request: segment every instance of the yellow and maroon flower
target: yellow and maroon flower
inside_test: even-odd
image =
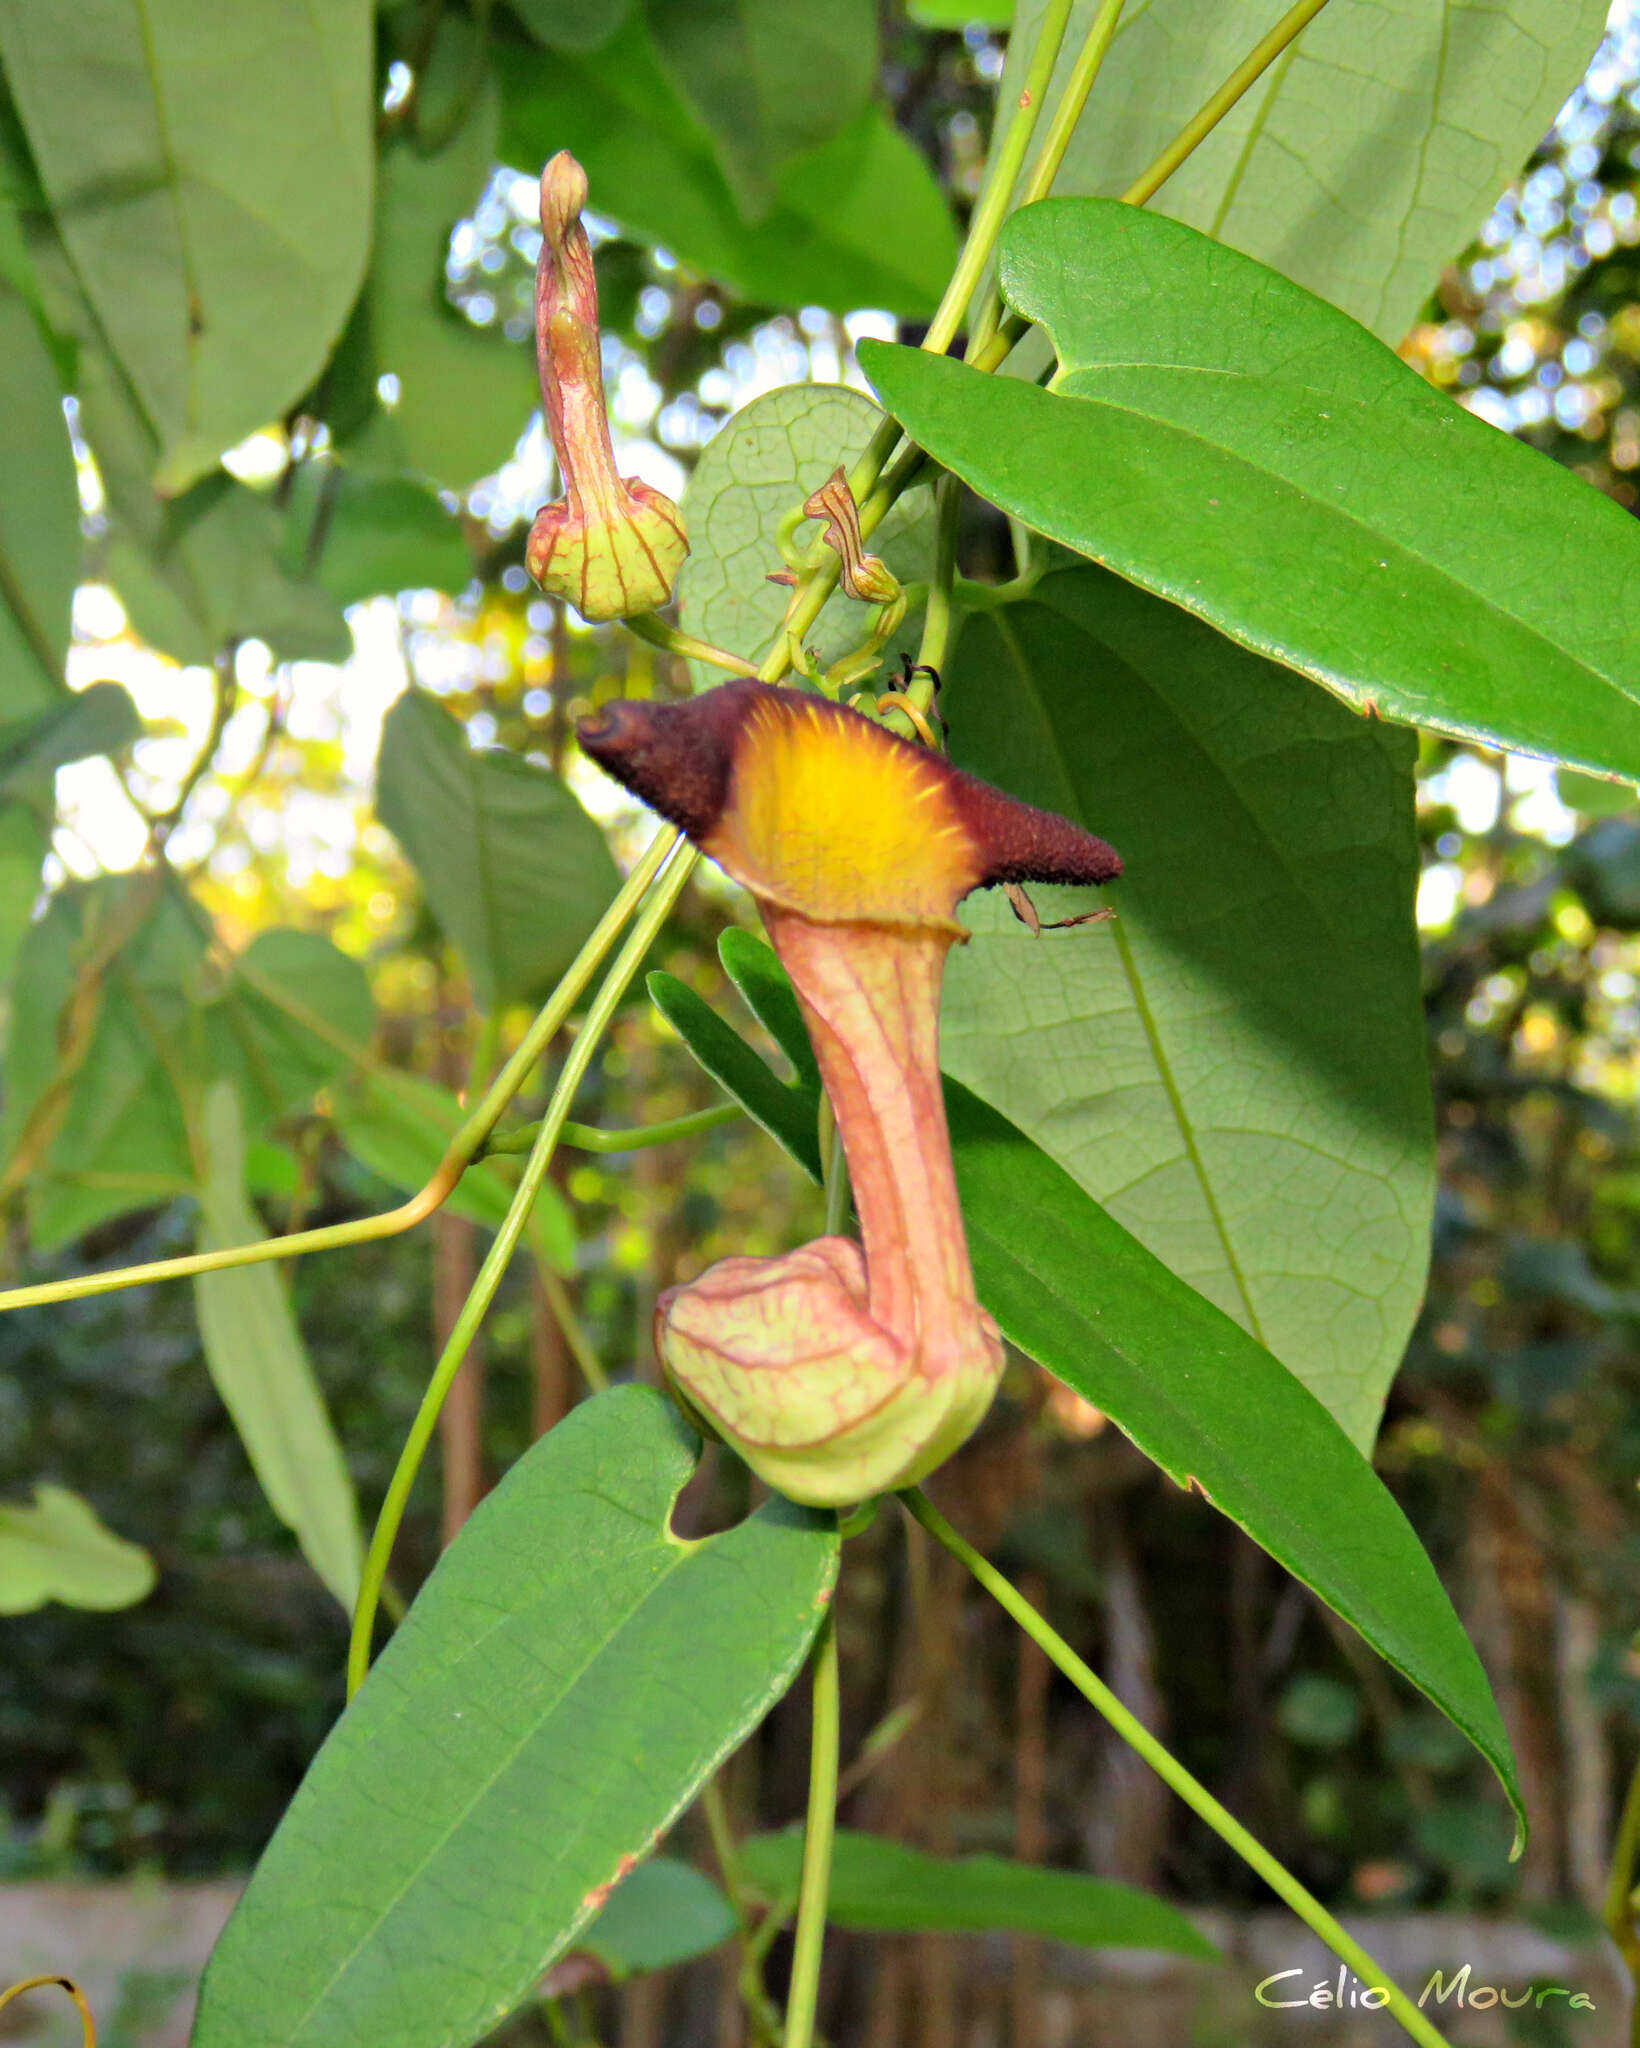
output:
[[[597,293],[590,243],[580,217],[589,190],[583,168],[567,151],[549,161],[541,177],[542,247],[537,270],[537,341],[545,420],[564,484],[564,499],[541,508],[526,546],[531,576],[549,593],[569,599],[586,620],[603,621],[652,610],[670,597],[689,544],[677,505],[639,479],[623,479],[617,473],[604,399]]]
[[[952,1166],[938,1062],[938,1011],[946,952],[963,934],[954,910],[971,889],[1001,882],[1104,883],[1122,872],[1116,851],[1069,821],[1020,802],[843,706],[748,680],[723,685],[683,704],[613,702],[579,728],[584,750],[686,834],[753,894],[801,1005],[847,1157],[863,1245],[829,1236],[777,1259],[728,1258],[659,1302],[656,1351],[685,1402],[726,1438],[773,1487],[801,1502],[836,1506],[917,1481],[960,1445],[988,1408],[1003,1364],[1002,1341],[975,1293]]]

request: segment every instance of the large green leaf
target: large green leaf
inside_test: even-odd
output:
[[[1489,206],[1517,171],[1583,73],[1605,23],[1609,0],[1499,0],[1481,7],[1448,0],[1333,0],[1160,192],[1153,205],[1274,266],[1394,342],[1405,333],[1446,263],[1471,240]],[[1135,179],[1284,11],[1280,0],[1129,0],[1093,98],[1054,184],[1060,194],[1116,194]],[[1019,0],[998,106],[1014,107],[1045,8],[1045,0]],[[1097,0],[1078,0],[1043,113],[1049,115],[1093,18]]]
[[[794,1677],[828,1602],[838,1556],[834,1521],[774,1500],[730,1532],[690,1543],[673,1536],[669,1520],[697,1448],[668,1402],[651,1390],[626,1386],[589,1400],[517,1462],[452,1544],[308,1774],[212,1958],[203,1986],[194,2048],[354,2048],[363,2041],[427,2048],[474,2041],[497,2023],[577,1934],[719,1763],[757,1724]]]
[[[350,1477],[280,1276],[272,1264],[262,1263],[199,1274],[194,1281],[196,1306],[207,1365],[272,1508],[293,1531],[312,1567],[348,1612],[357,1596],[362,1556],[357,1507]],[[244,1120],[231,1082],[215,1081],[205,1090],[199,1125],[206,1167],[198,1190],[201,1251],[253,1243],[268,1234],[245,1194]]]
[[[1446,1714],[1493,1766],[1524,1831],[1527,1821],[1507,1736],[1480,1662],[1425,1551],[1389,1491],[1318,1400],[1243,1329],[1164,1267],[1019,1130],[957,1083],[946,1084],[957,1177],[979,1295],[1009,1339],[1102,1410],[1181,1486],[1192,1485],[1325,1601]]]
[[[1109,904],[1110,925],[1033,938],[993,891],[975,895],[962,911],[976,938],[950,956],[942,1039],[945,1068],[1007,1114],[1166,1264],[1251,1330],[1311,1388],[1359,1445],[1369,1446],[1425,1285],[1434,1184],[1433,1136],[1413,899],[1419,871],[1411,734],[1358,718],[1301,679],[1239,649],[1183,612],[1089,566],[1047,574],[1030,600],[966,622],[942,699],[955,759],[1020,796],[1079,821],[1118,847],[1127,869],[1113,889],[1072,893],[1048,917]]]
[[[465,960],[478,1006],[486,1011],[525,998],[553,981],[568,967],[616,892],[620,880],[602,834],[560,778],[503,750],[475,752],[457,720],[430,695],[411,689],[394,704],[385,722],[378,772],[377,811],[413,862],[434,915]]]
[[[521,45],[507,47],[502,65],[504,161],[534,167],[559,148],[570,148],[588,170],[593,208],[755,300],[778,306],[818,305],[840,313],[874,305],[913,319],[931,314],[955,260],[956,244],[949,208],[921,155],[877,107],[870,107],[832,140],[786,165],[777,176],[777,202],[767,218],[752,226],[742,219],[713,152],[712,140],[676,94],[637,9],[614,36],[586,61]]]
[[[85,289],[159,439],[163,483],[178,490],[214,468],[219,453],[279,416],[313,379],[338,335],[362,278],[369,241],[373,120],[371,0],[221,0],[204,14],[188,0],[7,0],[0,8],[0,52],[48,196]]]
[[[111,1533],[81,1497],[59,1486],[43,1483],[35,1485],[33,1506],[0,1505],[0,1616],[29,1612],[50,1601],[95,1611],[127,1607],[145,1598],[156,1580],[153,1562],[143,1549]]]
[[[646,17],[664,66],[712,138],[716,155],[745,220],[765,220],[777,201],[777,173],[787,162],[829,141],[865,109],[876,85],[878,60],[877,11],[873,0],[832,0],[818,8],[809,0],[647,0]]]
[[[986,1855],[955,1858],[935,1857],[870,1834],[842,1828],[836,1835],[826,1919],[837,1926],[873,1932],[1017,1932],[1094,1948],[1142,1947],[1216,1961],[1219,1952],[1175,1907],[1127,1885]],[[801,1828],[753,1837],[741,1846],[740,1860],[747,1879],[775,1906],[796,1902],[804,1843]]]
[[[498,92],[485,71],[455,134],[437,137],[441,147],[426,153],[412,135],[400,133],[384,144],[379,169],[379,195],[369,278],[349,346],[368,350],[373,375],[392,374],[398,395],[389,413],[376,415],[358,452],[376,467],[418,474],[450,488],[463,488],[501,466],[511,455],[538,404],[531,351],[497,332],[477,328],[448,300],[446,268],[451,230],[477,208],[497,155]]]
[[[34,313],[22,295],[0,283],[0,359],[5,362],[6,402],[0,409],[0,719],[7,722],[54,703],[62,694],[74,588],[79,574],[81,547],[79,496],[57,372]]]
[[[1016,304],[1050,329],[1063,364],[1052,391],[903,348],[863,343],[861,361],[912,434],[981,493],[1049,535],[1195,612],[1241,643],[1299,669],[1366,710],[1600,771],[1640,776],[1640,526],[1611,499],[1433,390],[1346,316],[1272,272],[1175,224],[1111,202],[1051,200],[1011,221],[1003,241],[1003,286]],[[1597,565],[1606,601],[1586,601],[1591,565]]]
[[[121,370],[106,350],[99,328],[55,237],[41,234],[33,243],[54,324],[72,339],[78,362],[79,421],[97,463],[109,525],[102,570],[117,590],[140,637],[180,662],[208,665],[235,639],[262,638],[277,658],[341,661],[351,652],[351,639],[338,605],[315,585],[288,578],[280,568],[281,521],[270,499],[218,470],[173,499],[156,493],[150,479],[160,448]]]
[[[1427,1556],[1392,1496],[1323,1405],[1255,1338],[1155,1258],[1023,1132],[954,1080],[945,1089],[955,1169],[979,1296],[1008,1339],[1094,1403],[1181,1485],[1192,1484],[1294,1575],[1301,1579],[1448,1715],[1491,1763],[1525,1825],[1506,1735],[1483,1671]],[[779,971],[771,953],[764,975]]]
[[[883,415],[867,396],[843,386],[787,385],[757,397],[735,414],[706,447],[691,476],[681,504],[692,542],[677,588],[681,619],[690,632],[756,664],[784,617],[790,591],[767,580],[782,565],[771,538],[777,521],[825,483],[837,465],[849,466],[862,453]],[[932,572],[935,542],[930,492],[921,488],[907,493],[869,541],[903,583],[927,579]],[[871,613],[865,605],[838,595],[807,638],[822,663],[830,664],[864,639]],[[725,670],[699,661],[691,663],[698,688],[725,680]],[[806,542],[819,528],[811,524],[798,528],[798,538]],[[902,629],[902,637],[914,645],[914,619]]]

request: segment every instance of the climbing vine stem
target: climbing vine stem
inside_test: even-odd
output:
[[[572,1100],[618,1006],[696,864],[694,849],[680,848],[644,906],[570,1047],[510,1206],[438,1359],[392,1476],[366,1559],[355,1613],[348,1662],[348,1696],[355,1694],[367,1671],[379,1593],[410,1492],[448,1391],[506,1270],[549,1167]]]
[[[0,1292],[0,1313],[120,1290],[139,1285],[374,1241],[412,1228],[442,1206],[543,1054],[676,844],[678,834],[669,827],[656,837],[481,1101],[451,1139],[436,1173],[413,1197],[389,1212],[250,1243]]]
[[[1381,1987],[1388,1993],[1385,2009],[1393,2012],[1408,2034],[1426,2048],[1449,2048],[1442,2035],[1320,1902],[1186,1770],[1144,1724],[1110,1690],[1018,1590],[947,1522],[916,1487],[900,1492],[900,1500],[914,1520],[959,1561],[1108,1722],[1182,1800],[1220,1836],[1368,1988]]]
[[[833,1845],[839,1760],[840,1688],[834,1613],[829,1606],[817,1637],[812,1665],[813,1693],[809,1790],[792,1965],[783,2048],[813,2048]]]

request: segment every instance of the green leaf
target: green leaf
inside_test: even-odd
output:
[[[511,0],[512,10],[537,39],[551,48],[580,52],[594,49],[607,41],[626,14],[630,0]]]
[[[63,692],[72,602],[82,551],[79,496],[57,371],[32,308],[17,291],[0,283],[0,358],[6,365],[6,403],[0,410],[0,718],[7,722],[58,702]]]
[[[647,985],[651,1001],[689,1047],[697,1062],[818,1182],[822,1179],[817,1130],[818,1094],[811,1088],[789,1086],[778,1080],[766,1064],[706,1002],[684,983],[662,970],[649,974]]]
[[[799,1088],[816,1093],[820,1085],[819,1069],[801,1010],[788,978],[767,940],[738,927],[728,927],[719,938],[719,956],[725,971],[760,1023],[792,1063]]]
[[[500,155],[508,163],[535,166],[559,148],[570,148],[589,173],[592,208],[753,300],[776,306],[820,306],[839,313],[875,306],[914,319],[932,314],[956,257],[956,240],[949,207],[921,156],[878,107],[870,107],[831,141],[786,165],[777,175],[777,204],[756,226],[743,221],[714,155],[711,139],[676,94],[638,10],[591,60],[508,45],[501,68],[504,100]]]
[[[367,348],[377,376],[391,373],[399,393],[390,411],[377,413],[353,452],[376,468],[409,472],[459,490],[497,469],[511,456],[538,402],[531,351],[498,332],[477,328],[447,298],[446,265],[451,231],[478,207],[497,155],[498,89],[486,70],[458,130],[434,153],[424,155],[413,137],[400,133],[382,146],[373,255],[360,313],[364,333],[351,344]]]
[[[1237,648],[1180,610],[1087,565],[1046,574],[1028,600],[966,621],[940,699],[956,761],[1111,840],[1127,863],[1122,881],[1105,891],[1037,892],[1047,919],[1105,905],[1117,913],[1109,926],[1031,936],[994,890],[973,895],[961,914],[977,936],[950,954],[941,1034],[944,1067],[1021,1127],[1159,1258],[1251,1331],[1304,1381],[1361,1447],[1369,1446],[1425,1287],[1434,1186],[1434,1138],[1413,902],[1419,874],[1412,734],[1358,718],[1298,677]]]
[[[345,1610],[351,1611],[357,1595],[363,1552],[351,1479],[280,1278],[273,1266],[265,1263],[200,1274],[194,1281],[196,1305],[207,1365],[271,1507],[296,1535],[305,1557]],[[215,1081],[206,1089],[200,1123],[206,1166],[199,1193],[201,1251],[252,1243],[268,1235],[245,1195],[244,1133],[240,1105],[230,1082]]]
[[[127,1607],[145,1598],[155,1583],[155,1569],[147,1551],[111,1533],[81,1497],[61,1487],[41,1482],[34,1487],[34,1503],[31,1507],[0,1505],[0,1614],[13,1615],[33,1611],[51,1600],[83,1609],[110,1610]]]
[[[1446,0],[1409,0],[1388,17],[1379,0],[1333,0],[1161,190],[1152,206],[1268,263],[1350,313],[1391,344],[1403,337],[1447,262],[1471,240],[1491,203],[1519,170],[1586,68],[1607,17],[1607,0],[1503,0],[1480,8]],[[1273,0],[1130,0],[1092,99],[1054,184],[1058,194],[1117,194],[1138,176],[1281,15]],[[1015,106],[1045,9],[1045,0],[1020,0],[997,106]],[[1097,0],[1078,0],[1042,112],[1041,135],[1091,23]]]
[[[604,1908],[583,1928],[575,1943],[576,1952],[595,1955],[616,1982],[637,1974],[665,1969],[716,1949],[736,1931],[735,1914],[719,1888],[694,1868],[666,1857],[652,1857],[620,1882]]]
[[[1524,1829],[1525,1817],[1507,1737],[1477,1657],[1425,1552],[1392,1495],[1321,1403],[1255,1339],[1154,1257],[1018,1128],[949,1077],[944,1088],[955,1170],[978,1292],[1006,1337],[1104,1412],[1182,1487],[1192,1485],[1324,1600],[1453,1721],[1495,1769]],[[798,1158],[791,1136],[774,1134]]]
[[[697,1445],[661,1395],[626,1386],[588,1400],[517,1462],[449,1548],[306,1777],[221,1940],[204,1977],[194,2048],[341,2048],[367,2040],[417,2048],[475,2041],[503,2017],[580,1931],[727,1754],[753,1729],[794,1678],[828,1602],[838,1560],[835,1521],[774,1500],[730,1532],[687,1543],[671,1534],[670,1515],[697,1458]]]
[[[279,566],[281,522],[270,498],[218,471],[172,500],[157,496],[150,481],[160,448],[125,379],[103,345],[94,317],[55,238],[43,238],[35,246],[54,324],[73,341],[77,357],[80,422],[97,463],[110,523],[103,570],[126,606],[136,631],[153,647],[183,663],[210,664],[231,639],[264,639],[277,659],[344,660],[351,651],[351,638],[338,606],[317,587],[286,578]]]
[[[1017,1932],[1094,1948],[1143,1948],[1217,1961],[1218,1951],[1179,1910],[1128,1885],[990,1856],[938,1858],[870,1834],[840,1828],[836,1836],[826,1919],[837,1926],[871,1932]],[[801,1828],[749,1838],[740,1849],[745,1876],[774,1905],[796,1899],[804,1841]]]
[[[57,768],[94,755],[111,753],[134,741],[141,733],[141,721],[126,688],[112,681],[97,681],[34,716],[0,725],[0,793],[7,797],[40,795]]]
[[[307,1111],[316,1095],[366,1057],[374,1025],[374,1006],[366,971],[321,934],[277,927],[261,933],[235,961],[233,975],[207,1016],[212,1072],[232,1078],[250,1131],[259,1133],[283,1117]]]
[[[1634,810],[1638,794],[1633,783],[1593,777],[1569,769],[1559,769],[1555,778],[1557,796],[1562,804],[1589,817],[1596,818],[1626,814]]]
[[[315,579],[336,603],[347,606],[378,594],[429,588],[456,594],[472,579],[473,561],[458,520],[426,485],[412,478],[362,474],[341,462],[308,461],[299,466],[286,515],[285,560],[288,572],[300,575],[307,561],[313,559]]]
[[[182,0],[88,0],[66,11],[53,0],[6,0],[0,11],[0,53],[48,196],[85,289],[160,442],[162,482],[175,492],[214,468],[219,453],[280,416],[314,378],[340,331],[363,274],[370,233],[373,8],[369,0],[336,0],[318,9],[294,0],[221,0],[206,17]]]
[[[377,813],[405,848],[441,928],[462,953],[481,1010],[524,1000],[562,975],[616,893],[620,880],[602,834],[560,778],[504,750],[474,751],[457,719],[427,693],[412,689],[396,700],[385,721],[378,771]]]
[[[37,1250],[54,1249],[110,1217],[192,1192],[199,1174],[187,1120],[211,1078],[232,1080],[253,1139],[280,1118],[300,1111],[357,1056],[346,1048],[369,1039],[372,1010],[362,970],[319,935],[277,929],[258,936],[220,988],[207,983],[207,927],[197,905],[150,873],[59,891],[21,942],[6,1045],[5,1150],[14,1154],[36,1114],[48,1119],[28,1180],[30,1234]],[[65,1029],[81,963],[107,945],[113,950],[74,1027],[88,1032],[84,1043],[64,1065]],[[18,903],[37,894],[37,876],[27,881],[29,850],[25,834],[17,850]]]
[[[1507,1736],[1478,1658],[1427,1555],[1391,1494],[1318,1400],[1240,1326],[1163,1266],[1018,1129],[958,1084],[946,1084],[957,1177],[978,1291],[1007,1338],[1102,1410],[1181,1486],[1193,1485],[1295,1576],[1307,1584],[1457,1725],[1494,1768],[1524,1831],[1526,1819]]]
[[[914,437],[1006,511],[1199,615],[1242,644],[1298,668],[1362,709],[1608,773],[1640,775],[1640,527],[1616,502],[1436,392],[1350,320],[1272,272],[1160,217],[1101,201],[1055,201],[1018,215],[1003,236],[1003,285],[1012,300],[1051,329],[1063,366],[1051,392],[907,349],[862,343],[862,363]],[[1610,603],[1583,602],[1590,562],[1599,564]]]
[[[993,29],[1008,29],[1014,14],[1016,0],[908,0],[907,16],[920,27],[936,29],[963,29],[975,23]]]
[[[450,1091],[409,1073],[377,1067],[362,1073],[336,1093],[332,1114],[341,1143],[369,1170],[409,1195],[423,1187],[437,1168],[452,1137],[465,1119],[465,1113]],[[452,1212],[493,1231],[500,1226],[509,1208],[520,1169],[516,1158],[496,1156],[469,1167],[445,1205]],[[561,1274],[572,1273],[575,1265],[575,1224],[563,1197],[549,1179],[539,1189],[524,1236],[532,1252]]]
[[[180,893],[165,887],[155,896],[153,874],[120,877],[59,891],[20,945],[6,1040],[5,1146],[13,1156],[37,1112],[45,1117],[49,1140],[36,1154],[26,1187],[30,1239],[38,1251],[55,1250],[106,1218],[189,1193],[197,1172],[172,1072],[200,1071],[204,1056],[202,1018],[189,993],[203,960],[205,941],[198,915]],[[113,950],[77,1028],[88,1032],[72,1069],[62,1064],[61,1035],[81,962],[106,946]]]
[[[41,889],[42,868],[50,843],[49,826],[39,815],[19,802],[0,804],[0,989],[8,989]]]
[[[692,540],[679,582],[680,619],[689,632],[754,662],[781,625],[790,592],[766,579],[781,564],[771,536],[779,519],[803,503],[839,465],[849,466],[862,453],[883,416],[869,398],[844,386],[788,385],[758,396],[733,416],[703,451],[690,478],[681,506]],[[902,582],[926,581],[932,573],[935,542],[931,492],[918,488],[907,493],[868,542]],[[807,639],[823,665],[835,661],[864,639],[872,609],[841,596],[829,605]],[[703,689],[726,678],[723,669],[693,661],[696,686]],[[812,523],[797,529],[803,543],[820,529]],[[915,624],[908,620],[901,637],[915,645]]]
[[[351,634],[336,602],[318,587],[289,580],[278,568],[281,534],[277,512],[261,495],[223,474],[196,485],[166,512],[151,545],[124,529],[110,539],[106,568],[140,638],[183,665],[210,665],[230,642],[248,637],[263,640],[277,660],[345,661],[352,652]]]
[[[877,14],[874,0],[830,0],[822,9],[805,0],[647,0],[646,17],[662,63],[713,140],[716,155],[743,217],[752,223],[766,219],[777,201],[776,175],[783,165],[832,139],[867,106],[876,84],[878,61]]]

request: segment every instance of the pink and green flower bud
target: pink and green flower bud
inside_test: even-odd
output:
[[[829,1235],[777,1259],[728,1258],[660,1300],[656,1349],[684,1404],[733,1445],[771,1486],[803,1503],[833,1507],[917,1482],[961,1445],[989,1407],[1003,1364],[1002,1340],[975,1292],[955,1183],[939,1070],[937,1018],[946,953],[964,935],[954,910],[970,889],[999,882],[1106,882],[1121,872],[1120,858],[1101,839],[956,770],[939,756],[834,703],[753,682],[731,682],[683,704],[612,703],[579,729],[585,751],[678,826],[753,894],[803,1010],[847,1158],[863,1243]]]
[[[545,421],[564,485],[564,498],[541,509],[529,535],[526,565],[547,593],[565,598],[589,621],[603,621],[652,610],[670,598],[689,545],[679,508],[664,494],[638,479],[622,479],[617,472],[603,389],[597,291],[590,243],[580,217],[589,191],[583,168],[567,151],[549,161],[541,178],[542,247],[537,270],[537,342]]]

